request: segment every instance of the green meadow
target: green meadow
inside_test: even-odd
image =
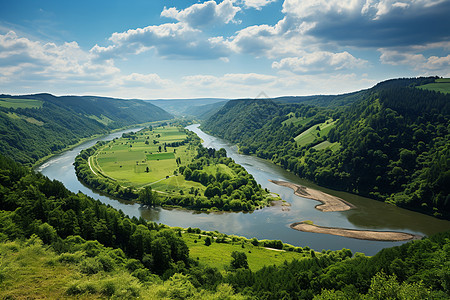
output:
[[[283,125],[288,125],[292,124],[296,126],[301,125],[301,126],[307,124],[311,119],[312,121],[313,117],[295,117],[295,114],[291,112],[291,113],[288,114],[288,119],[282,122]]]
[[[421,89],[422,89],[435,91],[445,93],[450,93],[450,78],[443,78],[439,79],[435,79],[437,80],[433,83],[428,84],[417,87]]]
[[[265,266],[272,265],[280,265],[287,261],[291,261],[294,259],[300,259],[304,257],[311,257],[310,252],[305,250],[303,253],[267,248],[257,245],[253,245],[250,240],[245,238],[229,236],[225,237],[224,241],[219,243],[215,242],[219,237],[210,237],[213,241],[209,246],[205,245],[205,241],[208,235],[204,235],[184,232],[182,237],[189,249],[190,257],[198,261],[202,266],[218,268],[219,271],[223,272],[229,267],[232,260],[231,253],[234,251],[243,252],[246,254],[249,267],[252,271],[257,271]]]
[[[337,120],[330,119],[320,124],[316,124],[312,126],[300,134],[296,137],[294,139],[299,146],[304,146],[314,142],[317,139],[321,137],[326,137],[331,129],[336,126],[335,125],[337,121]],[[322,147],[326,145],[324,143],[324,145]]]
[[[5,98],[0,98],[0,107],[11,108],[15,109],[18,108],[41,108],[43,104],[43,101],[38,100],[34,99],[25,99]]]
[[[199,183],[184,180],[184,177],[176,173],[177,167],[190,163],[197,153],[193,146],[186,142],[187,135],[182,128],[165,126],[156,128],[143,130],[135,134],[130,134],[118,139],[111,141],[98,150],[90,158],[89,162],[91,167],[95,173],[111,179],[118,182],[121,186],[131,186],[136,188],[140,188],[149,185],[154,189],[161,192],[178,191],[182,190],[186,193],[192,188],[202,191],[206,188]],[[177,142],[184,145],[172,147]]]

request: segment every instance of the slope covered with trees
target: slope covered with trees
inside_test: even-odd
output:
[[[2,137],[0,141],[0,153],[11,157],[15,160],[22,163],[31,164],[44,157],[76,143],[81,139],[97,134],[105,133],[109,130],[140,123],[170,119],[171,115],[160,108],[143,101],[114,99],[88,96],[84,97],[68,96],[58,97],[48,94],[37,94],[24,96],[15,96],[1,95],[0,99],[5,99],[0,106],[0,133]],[[26,102],[23,100],[33,100],[40,105],[26,107],[15,105],[16,102]]]
[[[269,100],[231,101],[220,111],[203,124],[203,128],[213,134],[238,144],[242,152],[269,159],[300,176],[314,181],[321,185],[348,191],[445,218],[450,218],[450,198],[449,194],[450,180],[450,155],[449,150],[450,126],[450,95],[423,90],[414,87],[436,80],[433,78],[390,80],[379,84],[364,94],[365,96],[349,107],[340,107],[333,109],[307,106],[300,104],[278,104]],[[322,123],[329,119],[338,120],[327,134],[319,135],[309,144],[300,144],[294,139],[312,126]],[[341,144],[339,148],[315,147],[324,141]]]

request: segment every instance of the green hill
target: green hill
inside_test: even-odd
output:
[[[448,175],[450,171],[449,149],[450,95],[438,92],[416,88],[436,81],[436,77],[389,80],[378,84],[371,89],[357,94],[362,96],[349,106],[329,107],[309,106],[302,104],[289,104],[266,100],[231,101],[202,125],[205,130],[213,134],[238,144],[241,151],[246,154],[252,154],[268,159],[300,176],[314,181],[321,185],[341,190],[345,190],[444,218],[450,218],[450,179]],[[337,121],[325,124],[330,118]]]
[[[172,116],[160,108],[144,101],[116,99],[88,96],[83,97],[71,96],[58,97],[48,94],[35,94],[37,95],[14,96],[0,95],[0,130],[2,137],[0,141],[0,153],[7,155],[22,163],[33,164],[39,159],[62,149],[92,135],[105,133],[113,129],[140,123],[170,119]]]

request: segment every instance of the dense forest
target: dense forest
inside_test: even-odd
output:
[[[30,292],[27,288],[14,289],[18,280],[26,282],[39,275],[40,286],[58,286],[53,292],[57,298],[82,296],[91,298],[108,297],[118,298],[221,299],[247,298],[255,299],[442,299],[450,296],[449,262],[450,236],[448,232],[392,248],[385,249],[372,257],[352,253],[348,250],[315,252],[307,248],[287,246],[278,241],[263,243],[254,239],[246,241],[256,246],[273,246],[285,251],[297,251],[304,254],[302,258],[276,266],[267,261],[267,266],[257,271],[249,269],[245,252],[237,250],[231,254],[232,260],[228,269],[221,272],[214,268],[203,266],[190,257],[188,248],[182,237],[190,232],[203,233],[198,229],[181,230],[126,216],[120,211],[114,209],[80,193],[76,194],[69,191],[58,181],[49,179],[5,157],[0,155],[0,238],[1,242],[0,293],[6,297],[19,298]],[[33,266],[32,272],[22,272],[17,269],[17,264]],[[205,240],[205,244],[227,242],[214,236]],[[31,292],[34,297],[48,296],[38,289]],[[43,276],[44,272],[48,274],[58,269],[58,276]]]
[[[172,116],[160,108],[144,101],[113,99],[109,98],[68,96],[58,97],[48,94],[35,94],[37,95],[18,96],[0,95],[0,133],[2,137],[0,141],[0,153],[8,156],[21,163],[32,164],[44,157],[61,150],[80,141],[80,139],[89,137],[95,134],[104,134],[110,130],[140,123],[170,119]],[[24,100],[33,101],[37,104],[21,107],[15,107],[16,103]]]
[[[242,153],[251,154],[268,159],[301,177],[307,178],[324,186],[348,191],[448,219],[450,215],[450,151],[449,147],[450,129],[450,95],[437,92],[418,89],[415,86],[431,82],[434,78],[392,80],[386,81],[363,93],[362,97],[349,106],[336,108],[311,106],[300,104],[282,104],[269,100],[242,100],[230,101],[222,109],[203,124],[203,129],[213,134],[238,144]],[[326,134],[321,134],[320,127],[316,129],[315,139],[305,144],[299,143],[298,137],[307,130],[329,120],[338,120]],[[341,147],[337,150],[321,146],[337,142]]]

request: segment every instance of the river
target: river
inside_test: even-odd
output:
[[[450,229],[450,222],[438,219],[418,213],[402,209],[391,205],[343,192],[335,191],[320,187],[299,178],[268,161],[255,157],[238,154],[237,147],[223,140],[207,134],[200,130],[198,125],[191,125],[186,128],[196,133],[203,141],[204,147],[211,147],[216,149],[225,148],[229,156],[248,171],[262,187],[278,194],[292,206],[287,207],[274,206],[255,211],[251,213],[235,212],[202,213],[180,209],[142,209],[139,204],[115,200],[97,193],[80,183],[75,174],[73,163],[77,154],[82,150],[90,147],[100,140],[109,140],[121,136],[124,132],[140,130],[138,128],[121,131],[84,143],[73,149],[51,158],[36,169],[49,178],[59,180],[70,190],[74,192],[80,191],[113,207],[121,210],[126,214],[130,216],[142,217],[147,220],[172,226],[199,228],[203,230],[214,231],[251,238],[280,240],[295,246],[307,246],[318,251],[325,249],[337,250],[345,248],[368,255],[373,255],[384,248],[402,244],[404,242],[384,242],[359,240],[325,234],[319,234],[296,231],[288,227],[291,223],[307,220],[313,221],[316,225],[357,229],[366,229],[392,231],[401,231],[419,235],[429,235]],[[322,212],[315,209],[316,201],[294,195],[292,189],[276,185],[268,181],[270,179],[287,181],[308,186],[342,198],[358,207],[355,209],[343,212]]]

